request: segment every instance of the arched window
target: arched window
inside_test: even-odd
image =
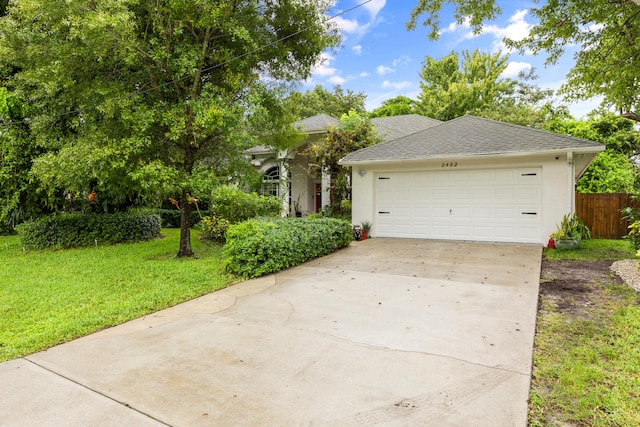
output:
[[[280,196],[280,169],[277,165],[267,170],[264,175],[262,183],[262,195],[267,195]]]

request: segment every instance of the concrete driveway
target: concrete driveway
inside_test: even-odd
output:
[[[377,238],[354,243],[344,250],[275,275],[243,283],[175,307],[24,358],[0,364],[0,426],[113,426],[117,425],[226,426],[525,426],[541,259],[541,246]]]

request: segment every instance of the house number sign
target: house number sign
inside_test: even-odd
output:
[[[458,162],[443,162],[441,166],[443,168],[448,167],[446,168],[456,167],[458,166]]]

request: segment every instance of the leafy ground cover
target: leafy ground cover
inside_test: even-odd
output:
[[[529,426],[617,426],[640,425],[640,296],[609,270],[614,260],[635,258],[628,242],[611,240],[591,240],[581,242],[581,248],[575,251],[545,250],[541,275],[540,295],[529,410]]]
[[[0,237],[0,361],[16,358],[180,303],[228,286],[234,280],[223,272],[224,262],[221,245],[202,245],[194,231],[191,242],[198,258],[175,258],[179,237],[179,230],[163,229],[164,238],[141,243],[116,245],[54,251],[24,251],[17,236]]]

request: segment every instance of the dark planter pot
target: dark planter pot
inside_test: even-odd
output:
[[[556,239],[558,240],[554,240],[555,246],[556,249],[571,250],[577,249],[579,245],[580,241],[581,240],[575,239]]]
[[[296,212],[295,215],[296,217],[301,218],[302,216],[302,212]]]

